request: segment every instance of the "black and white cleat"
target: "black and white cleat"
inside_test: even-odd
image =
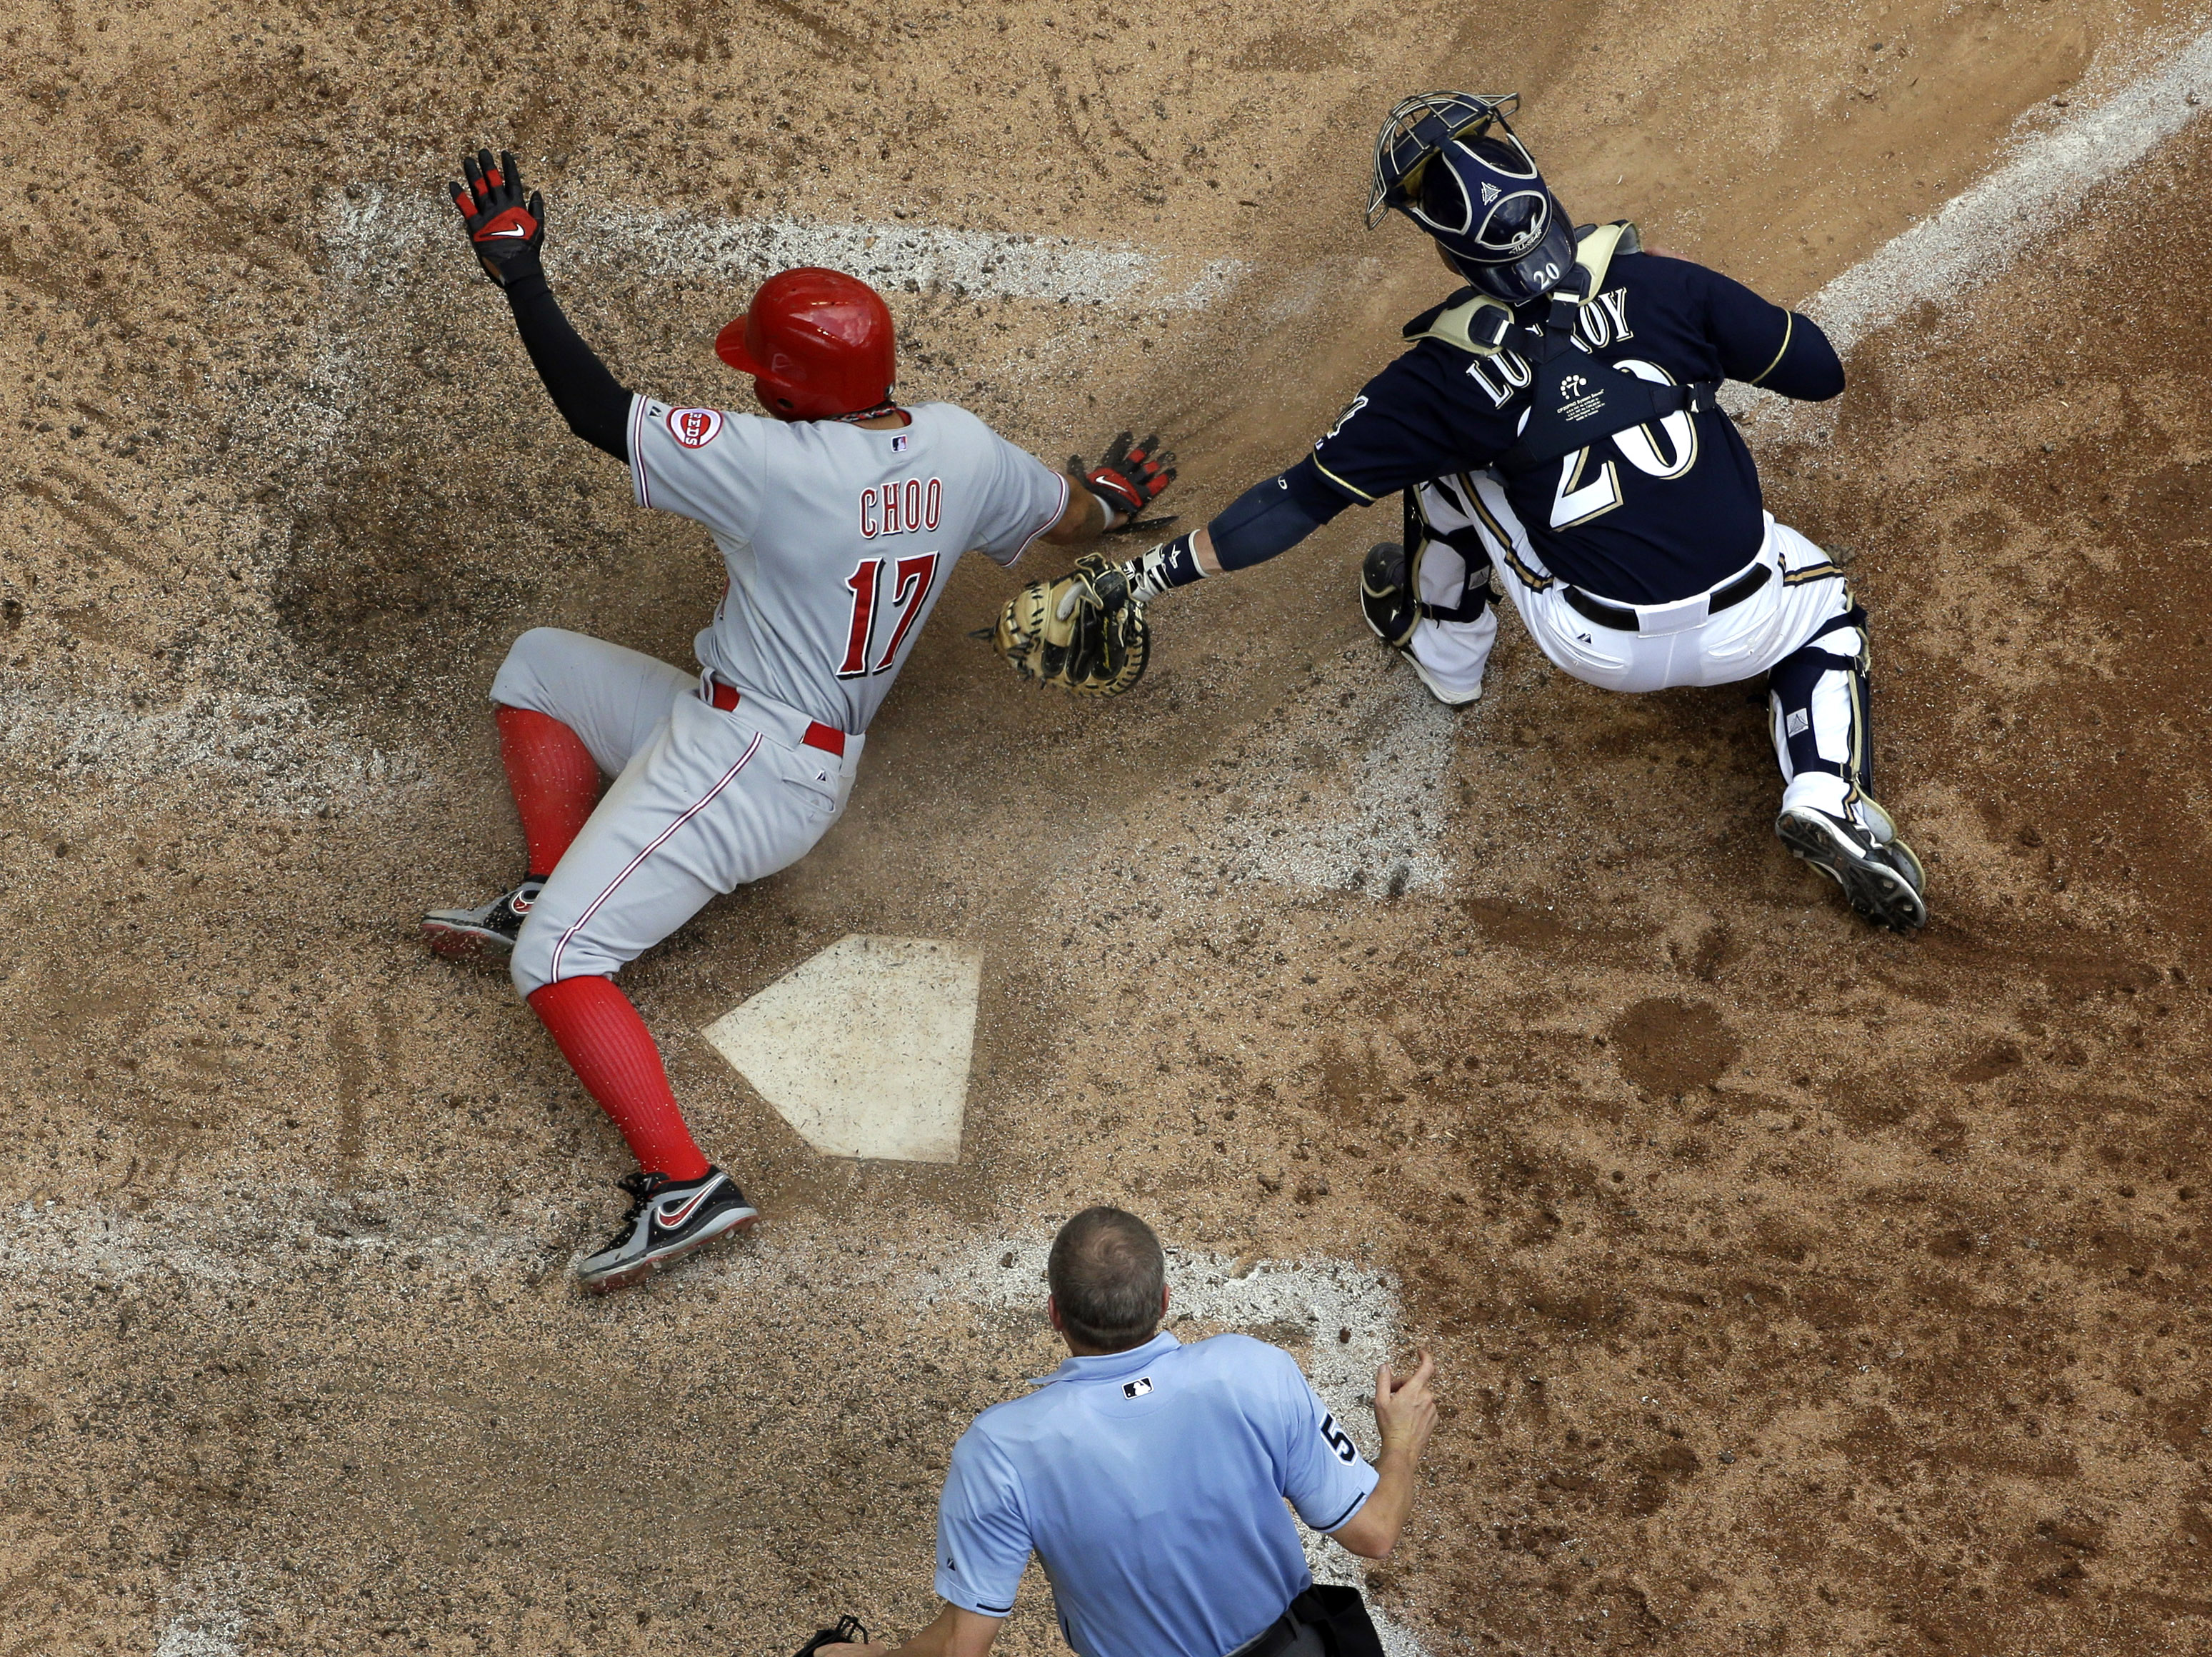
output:
[[[1776,820],[1776,833],[1792,853],[1836,879],[1855,911],[1875,923],[1903,933],[1926,926],[1925,873],[1917,856],[1901,838],[1879,841],[1867,830],[1808,806],[1785,808]]]
[[[434,953],[451,960],[505,958],[510,956],[521,928],[544,883],[527,879],[514,889],[476,908],[432,910],[421,924],[425,943]]]
[[[631,1285],[718,1237],[755,1223],[759,1216],[737,1185],[718,1168],[695,1181],[678,1181],[656,1171],[630,1174],[618,1182],[635,1199],[617,1231],[605,1247],[578,1262],[575,1276],[581,1285],[600,1293]]]

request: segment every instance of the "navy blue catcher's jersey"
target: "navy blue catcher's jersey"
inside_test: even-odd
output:
[[[1628,604],[1666,603],[1707,591],[1755,557],[1764,536],[1762,492],[1754,464],[1731,419],[1716,409],[1628,430],[1529,471],[1501,476],[1507,502],[1551,573],[1597,596]],[[1529,365],[1510,348],[1486,359],[1438,339],[1425,337],[1370,381],[1311,455],[1322,478],[1360,503],[1426,481],[1486,468],[1511,447],[1528,408]],[[1728,277],[1687,260],[1638,252],[1613,258],[1597,299],[1583,308],[1577,340],[1599,359],[1655,380],[1755,379],[1774,366],[1790,337],[1790,314]]]

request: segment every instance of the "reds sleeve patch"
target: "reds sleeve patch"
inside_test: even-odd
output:
[[[690,449],[703,448],[717,436],[724,423],[724,416],[720,411],[703,408],[688,408],[671,410],[667,416],[667,425],[672,435],[679,445]]]

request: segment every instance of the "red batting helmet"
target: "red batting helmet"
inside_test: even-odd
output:
[[[871,412],[889,404],[896,375],[893,321],[884,299],[867,283],[842,272],[816,267],[781,271],[761,286],[746,313],[725,325],[715,340],[716,353],[730,366],[754,378],[757,395],[770,414],[787,421],[837,418]]]

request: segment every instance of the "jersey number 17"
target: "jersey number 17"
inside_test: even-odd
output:
[[[890,670],[933,586],[939,557],[934,551],[898,557],[893,566],[890,608],[896,618],[881,654],[871,663],[872,646],[877,629],[879,588],[885,565],[893,561],[883,557],[863,558],[844,584],[854,596],[847,647],[836,676],[842,680]]]

